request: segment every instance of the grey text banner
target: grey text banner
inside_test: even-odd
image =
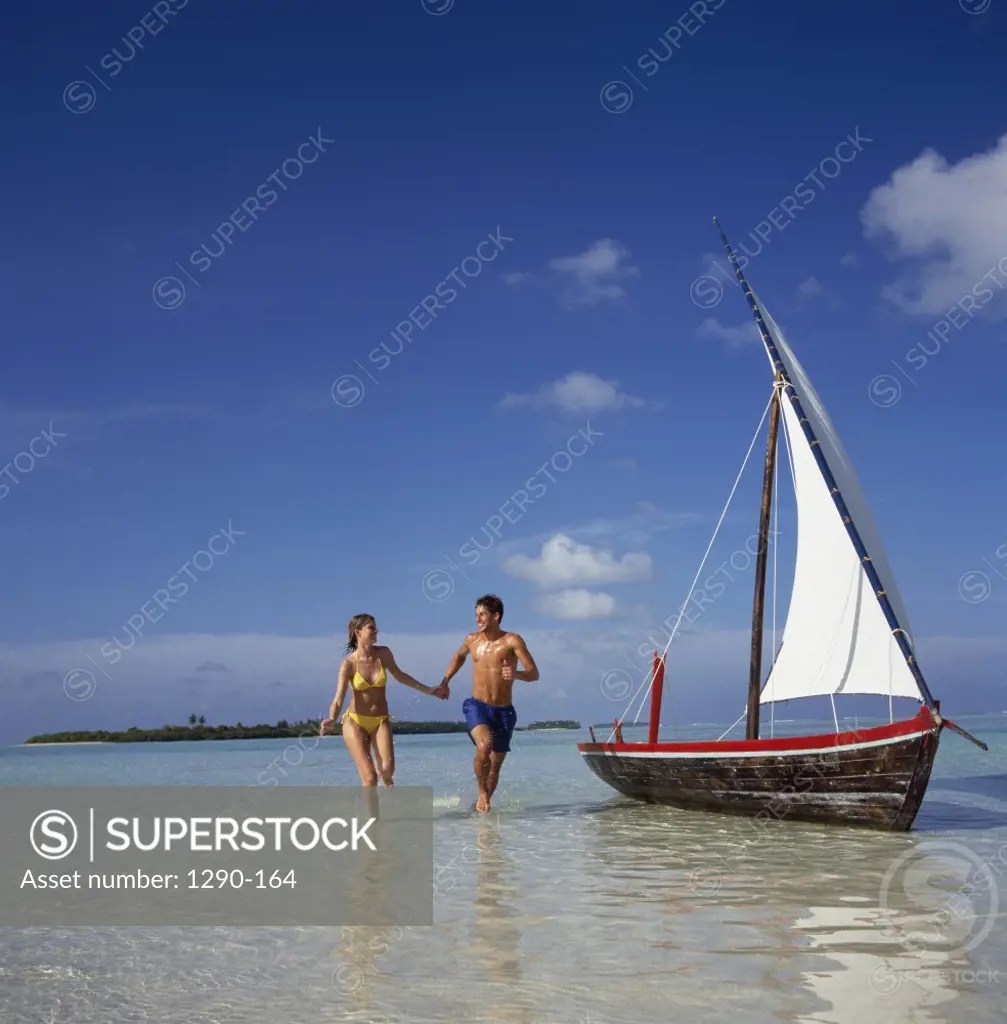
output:
[[[0,833],[0,926],[219,925],[249,926],[432,925],[433,896],[433,789],[426,787],[397,787],[393,790],[359,787],[14,787],[3,787],[4,826]]]

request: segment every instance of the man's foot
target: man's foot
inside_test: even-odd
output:
[[[389,789],[394,788],[394,781],[392,775],[382,776],[382,781],[385,787]]]
[[[490,803],[489,796],[485,793],[480,793],[475,805],[475,810],[479,813],[488,813],[490,810]]]

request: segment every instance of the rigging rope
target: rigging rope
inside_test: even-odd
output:
[[[740,722],[746,718],[747,714],[747,705],[737,720],[718,738],[718,743],[725,738]]]
[[[687,596],[680,608],[678,618],[658,662],[664,663],[668,649],[676,636],[682,617],[702,572],[743,474],[760,433],[766,417],[776,396],[777,387],[774,383],[773,391],[766,406],[723,510]],[[632,698],[625,714],[617,720],[620,726],[628,715],[645,683],[647,688],[641,699],[634,723],[638,722],[641,713],[651,690],[655,676],[654,666]],[[616,733],[614,728],[609,738],[609,743]]]
[[[775,526],[771,541],[773,549],[773,611],[772,616],[773,628],[772,664],[768,681],[771,687],[770,707],[771,711],[771,737],[775,737],[775,702],[772,697],[775,686],[773,675],[777,655],[776,640],[776,602],[778,586],[778,560],[777,555],[779,530],[778,526],[779,518],[779,472],[774,477]],[[787,452],[789,466],[796,493],[796,479],[793,466],[792,451],[786,418],[781,409],[782,431]],[[747,703],[745,709],[737,720],[718,738],[718,742],[735,729],[739,723],[747,717]],[[782,404],[784,383],[780,382],[776,386],[780,392],[780,399]]]

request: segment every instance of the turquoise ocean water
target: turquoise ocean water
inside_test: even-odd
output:
[[[758,829],[750,819],[681,811],[627,801],[594,778],[574,747],[588,732],[516,733],[490,817],[473,815],[472,747],[465,735],[397,736],[397,784],[432,786],[435,794],[435,864],[438,870],[433,928],[0,928],[0,1018],[6,1024],[306,1024],[314,1021],[621,1024],[664,1021],[824,1022],[1006,1020],[1007,997],[1007,714],[958,720],[991,746],[988,754],[945,732],[927,797],[911,834],[893,834],[779,821]],[[357,776],[341,738],[0,749],[0,786],[146,785],[253,786],[274,778],[279,785],[357,785]]]

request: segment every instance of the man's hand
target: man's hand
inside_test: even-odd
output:
[[[440,699],[445,700],[450,696],[449,688],[447,682],[443,682],[431,690],[431,695]]]

